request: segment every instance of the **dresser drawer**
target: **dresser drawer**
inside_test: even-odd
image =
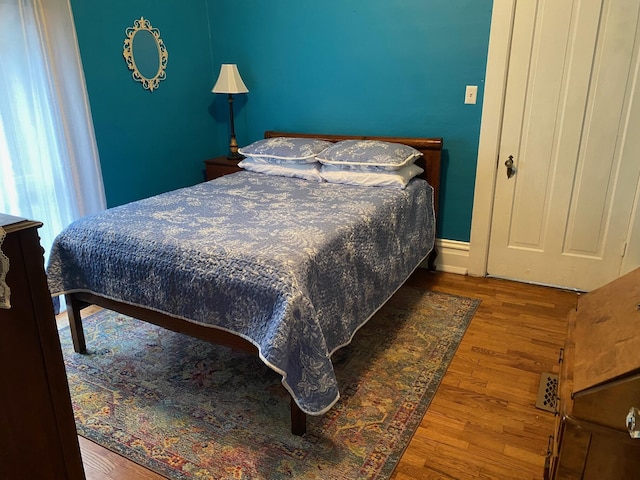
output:
[[[640,373],[629,378],[616,381],[575,394],[573,405],[572,416],[615,429],[620,431],[627,432],[626,417],[631,407],[640,408]]]
[[[562,421],[561,431],[562,439],[561,445],[554,471],[554,479],[561,480],[577,479],[590,480],[622,480],[638,478],[640,470],[640,442],[633,440],[626,434],[570,417],[565,417]]]

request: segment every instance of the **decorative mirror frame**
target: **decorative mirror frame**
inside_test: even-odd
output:
[[[123,54],[128,68],[133,71],[132,75],[133,79],[142,83],[143,88],[147,89],[152,92],[159,87],[159,81],[166,79],[166,68],[168,60],[168,52],[160,36],[160,32],[157,28],[153,28],[148,20],[143,17],[135,20],[132,27],[128,27],[125,31],[126,35],[124,42]],[[133,52],[133,43],[135,35],[142,30],[146,30],[151,34],[155,41],[158,53],[158,70],[153,78],[148,78],[141,74],[136,64]]]

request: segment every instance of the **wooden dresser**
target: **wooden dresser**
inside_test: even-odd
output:
[[[0,397],[0,479],[85,479],[64,364],[51,299],[45,276],[42,251],[37,231],[40,223],[0,214],[0,224],[7,234],[0,248],[9,259],[9,269],[6,275],[6,284],[10,287],[9,308],[0,308],[0,371],[2,375],[2,393]]]
[[[580,297],[576,310],[569,313],[567,340],[561,356],[561,364],[558,386],[558,411],[548,478],[559,479],[591,479],[595,480],[640,479],[640,438],[632,438],[627,427],[627,415],[632,407],[640,408],[640,268],[602,287]]]

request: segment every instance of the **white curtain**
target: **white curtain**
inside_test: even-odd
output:
[[[46,258],[54,237],[67,225],[77,218],[103,210],[106,206],[103,184],[83,72],[69,0],[0,0],[0,212],[40,221],[44,224],[39,231]]]

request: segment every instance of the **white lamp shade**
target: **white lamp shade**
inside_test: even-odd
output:
[[[219,76],[212,90],[213,93],[225,93],[230,94],[247,93],[248,90],[238,72],[237,65],[233,64],[222,64]]]

